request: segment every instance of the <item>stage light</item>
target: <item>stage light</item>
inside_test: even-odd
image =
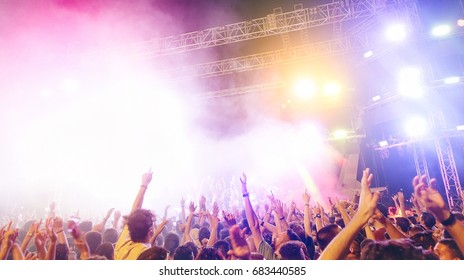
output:
[[[372,97],[372,101],[376,102],[380,100],[381,98],[381,96],[379,95],[375,95],[377,96]]]
[[[444,79],[444,83],[447,84],[452,84],[459,83],[460,81],[460,77],[455,76],[453,77],[449,77]]]
[[[380,147],[384,147],[388,146],[388,141],[386,140],[385,140],[378,142],[378,143]]]
[[[341,87],[339,84],[331,82],[326,84],[323,89],[325,94],[325,95],[329,96],[333,96],[338,95],[341,91]]]
[[[422,96],[424,92],[424,88],[422,84],[421,74],[419,69],[415,68],[405,68],[400,71],[398,77],[398,92],[405,96],[412,97],[416,98]]]
[[[401,24],[397,24],[390,26],[386,31],[386,38],[391,41],[394,42],[398,42],[402,41],[406,38],[407,34],[407,32],[405,26]]]
[[[347,138],[348,134],[348,132],[347,131],[342,129],[337,129],[339,130],[335,130],[333,133],[334,138],[339,139],[343,139]]]
[[[369,51],[365,52],[363,56],[365,57],[363,58],[368,58],[372,56],[373,56],[373,52],[372,51]]]
[[[457,125],[456,128],[456,130],[460,131],[464,131],[464,125]]]
[[[425,134],[427,130],[427,122],[425,119],[418,117],[413,117],[406,122],[405,129],[407,134],[414,137],[421,136]]]
[[[457,21],[457,25],[460,27],[464,27],[464,19],[458,19]]]
[[[293,88],[296,95],[303,99],[307,99],[311,97],[315,94],[316,89],[314,84],[311,80],[305,79],[301,79],[294,84],[294,88]]]
[[[451,27],[448,25],[438,25],[432,29],[431,34],[436,37],[442,37],[447,35],[451,33]]]

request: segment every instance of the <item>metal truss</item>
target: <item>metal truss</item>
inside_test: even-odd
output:
[[[365,34],[361,34],[357,36],[347,37],[305,45],[284,49],[228,59],[176,68],[168,70],[169,76],[177,80],[190,79],[200,77],[212,77],[237,72],[247,71],[264,68],[275,65],[281,65],[297,61],[301,61],[307,59],[334,56],[356,50],[365,48],[370,45],[370,38]]]
[[[428,181],[429,179],[430,181],[430,175],[429,173],[427,159],[425,155],[424,150],[421,143],[417,142],[412,145],[413,149],[413,156],[416,169],[416,174],[420,176],[425,175]]]
[[[464,137],[464,132],[453,129],[447,129],[443,115],[441,111],[436,111],[429,114],[429,121],[433,129],[438,132],[434,136],[425,138],[411,138],[403,140],[389,141],[391,145],[375,148],[381,151],[394,147],[409,145],[413,146],[413,154],[417,175],[426,175],[429,180],[430,178],[426,156],[421,145],[422,142],[433,140],[444,185],[444,189],[447,197],[447,201],[450,208],[457,206],[462,206],[461,195],[462,190],[451,144],[450,139],[454,137]]]
[[[443,178],[444,186],[446,193],[449,207],[452,208],[455,206],[461,206],[462,203],[461,198],[461,193],[462,191],[457,169],[449,136],[444,138],[435,140],[435,145],[438,157],[438,161],[440,166],[440,170]],[[433,128],[444,129],[446,128],[446,124],[443,115],[441,111],[436,111],[429,114],[429,118]]]
[[[91,61],[105,54],[122,55],[136,58],[153,57],[172,54],[233,43],[275,35],[283,35],[293,31],[304,30],[314,27],[330,24],[340,25],[344,21],[353,19],[371,17],[390,7],[400,7],[416,0],[340,0],[306,9],[301,5],[294,5],[294,11],[283,13],[278,10],[264,17],[213,28],[166,37],[98,50],[93,50],[82,53],[73,50],[72,45],[67,48],[66,54],[53,54],[53,56],[86,56]],[[349,48],[353,45],[355,39],[342,38],[334,41],[317,44],[313,46],[316,50],[320,49],[327,55],[331,55],[326,51],[335,48],[335,53],[342,50],[342,47]],[[33,48],[7,52],[3,52],[0,56],[4,58],[10,56],[20,57],[24,53],[37,52]],[[207,73],[208,68],[213,69],[225,62],[219,61],[204,65],[207,70],[196,70],[202,73]],[[307,55],[303,46],[288,52],[302,52]],[[221,69],[227,69],[227,65]],[[262,54],[266,57],[269,54]]]
[[[461,87],[464,86],[464,76],[457,76],[456,78],[458,82],[457,82],[453,84],[446,84],[443,79],[438,79],[428,82],[427,87],[428,89],[432,90],[442,88],[452,87],[459,86]],[[376,108],[402,98],[401,95],[397,94],[393,94],[385,97],[382,97],[379,101],[373,102],[364,107],[364,110],[371,110],[376,109]],[[451,133],[452,134],[448,137],[454,137],[453,132],[449,132],[447,129],[441,131],[448,133],[447,134]]]
[[[301,30],[303,45],[291,47],[288,41],[283,49],[245,56],[198,64],[185,66],[171,69],[168,70],[169,76],[176,80],[191,79],[198,77],[212,77],[237,72],[247,71],[309,59],[341,55],[353,51],[370,49],[375,51],[375,57],[364,61],[365,64],[392,49],[398,46],[393,43],[387,51],[384,46],[374,44],[373,37],[367,30],[378,24],[380,16],[385,19],[393,16],[401,18],[403,22],[406,22],[411,32],[420,27],[410,22],[417,22],[417,8],[413,0],[402,0],[404,1],[387,2],[383,1],[381,5],[377,2],[377,9],[356,25],[342,35],[340,30],[342,21],[333,21],[332,23],[338,35],[332,40],[310,43],[307,37],[307,29]],[[280,9],[275,9],[273,13],[277,16],[283,15]],[[366,1],[363,7],[373,7],[373,2]],[[395,9],[385,9],[388,5],[392,6],[397,5]],[[304,10],[299,6],[295,6],[295,11]],[[283,37],[284,44],[286,42],[285,37]]]
[[[368,17],[378,13],[386,8],[398,6],[402,3],[415,0],[342,0],[320,5],[310,8],[305,8],[301,5],[294,5],[295,10],[290,12],[281,13],[277,9],[275,12],[264,17],[217,27],[171,36],[144,41],[122,46],[118,46],[108,49],[87,52],[86,55],[94,56],[98,56],[103,53],[122,54],[134,57],[154,57],[173,54],[245,41],[255,39],[276,35],[282,35],[291,32],[345,21],[360,18]]]
[[[206,99],[216,98],[221,97],[225,97],[253,93],[266,92],[285,87],[285,81],[273,81],[275,82],[270,82],[245,86],[241,87],[231,88],[215,91],[210,91],[200,97]]]
[[[224,97],[236,95],[241,95],[273,90],[287,86],[284,80],[279,80],[277,81],[264,83],[239,87],[224,89],[213,91],[208,92],[200,98],[211,98]],[[396,94],[388,97],[389,98],[384,98],[377,102],[368,105],[361,109],[363,110],[361,111],[372,110],[380,106],[401,98],[400,94]],[[390,145],[383,147],[376,148],[378,150],[385,149],[393,147],[406,145],[417,142],[419,140],[415,139],[403,140],[396,139],[395,142]],[[440,137],[445,137],[449,138],[458,137],[464,136],[464,132],[460,131],[444,129],[440,133]],[[447,85],[443,83],[443,80],[435,80],[430,83],[431,88],[436,88],[448,86],[453,86],[453,85]],[[454,86],[461,86],[464,85],[464,76],[462,76],[459,83]],[[431,140],[432,138],[428,139]]]
[[[216,46],[248,40],[296,31],[357,18],[368,17],[387,7],[398,5],[406,0],[344,0],[321,5],[311,8],[302,8],[302,6],[295,6],[296,10],[289,12],[277,14],[273,13],[264,17],[213,28],[158,39],[146,43],[147,47],[147,54],[154,55],[164,55]]]

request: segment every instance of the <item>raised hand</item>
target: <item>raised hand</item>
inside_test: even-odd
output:
[[[218,202],[215,202],[213,203],[212,216],[217,218],[219,211],[219,207],[217,203]]]
[[[335,206],[338,211],[339,209],[339,213],[341,208],[346,209],[345,204],[341,202],[338,198],[339,197],[335,197]]]
[[[35,235],[34,238],[35,245],[38,247],[40,247],[44,246],[47,239],[47,236],[46,231],[42,230],[38,230]]]
[[[241,177],[240,178],[241,184],[242,184],[246,185],[247,183],[247,177],[245,173],[242,173]]]
[[[218,218],[219,208],[217,202],[214,202],[211,216],[211,228],[213,229],[217,229],[219,220]]]
[[[49,209],[51,213],[54,213],[56,208],[56,203],[53,201],[51,201],[49,205]]]
[[[195,213],[197,207],[194,205],[194,202],[190,202],[189,206],[189,210],[191,214]]]
[[[222,214],[224,219],[229,226],[230,227],[231,227],[236,224],[237,224],[236,221],[235,216],[233,214],[225,212],[226,211],[222,211]]]
[[[31,237],[36,233],[37,229],[37,222],[35,221],[33,221],[30,225],[26,235],[29,237]]]
[[[34,237],[34,241],[37,251],[39,258],[39,259],[44,260],[46,257],[46,253],[45,244],[47,239],[47,235],[45,231],[41,230],[38,230],[35,235]]]
[[[115,211],[113,216],[114,220],[119,220],[121,217],[121,212],[117,210]]]
[[[303,195],[303,200],[304,204],[309,204],[311,197],[311,196],[307,191],[307,189],[305,189],[305,191]]]
[[[142,177],[142,183],[141,185],[145,187],[149,187],[148,186],[150,183],[152,179],[152,175],[153,173],[150,168],[149,172],[143,174]]]
[[[380,197],[380,195],[378,192],[372,193],[370,189],[371,184],[373,179],[373,174],[370,173],[370,169],[366,168],[363,172],[363,176],[361,182],[361,187],[360,200],[358,208],[358,214],[361,214],[366,220],[370,218],[374,213],[377,208],[377,204]]]
[[[156,229],[154,235],[157,236],[164,230],[169,221],[168,219],[163,219]]]
[[[290,205],[290,213],[295,213],[296,211],[296,204],[293,200]]]
[[[404,193],[401,191],[400,190],[397,194],[397,198],[400,203],[403,202],[404,202]]]
[[[245,173],[242,173],[242,174],[240,178],[242,194],[248,194],[247,185],[247,177]]]
[[[333,260],[340,259],[344,257],[351,243],[355,239],[361,228],[365,225],[375,212],[377,208],[377,203],[380,197],[379,192],[371,193],[370,186],[372,182],[373,176],[370,172],[369,168],[366,168],[363,172],[363,176],[361,182],[361,190],[359,200],[359,210],[341,232],[337,234],[337,235],[322,252],[319,258],[321,260]]]
[[[185,201],[184,197],[182,197],[180,202],[181,206],[181,207],[185,207]]]
[[[276,204],[276,208],[275,210],[279,217],[279,218],[283,217],[284,212],[284,208],[283,210],[284,205],[282,201],[278,199],[275,200]]]
[[[328,200],[331,207],[335,205],[334,204],[331,197],[328,197]]]
[[[5,225],[1,228],[0,229],[0,245],[4,237],[4,234],[6,230],[5,231],[6,226]]]
[[[318,215],[319,214],[320,216],[321,212],[321,207],[319,203],[318,202],[315,208],[314,206],[313,213],[314,215]]]
[[[57,232],[63,229],[63,221],[61,217],[55,217],[53,223],[53,228],[55,232]]]
[[[51,242],[56,242],[57,240],[57,236],[55,231],[54,230],[54,219],[52,218],[48,218],[46,221],[45,226],[45,230],[46,228],[47,235]]]
[[[115,209],[116,208],[112,208],[110,209],[109,209],[104,219],[105,219],[106,222],[110,217]]]
[[[35,221],[32,222],[27,232],[26,238],[23,241],[23,243],[21,247],[22,251],[24,252],[29,243],[30,239],[36,235],[39,230],[40,226],[42,222],[42,220],[41,218],[39,222]]]
[[[19,229],[13,229],[8,227],[8,229],[3,233],[2,246],[11,247],[15,241],[18,236],[19,231],[17,230]]]
[[[203,195],[202,195],[199,200],[199,206],[201,211],[205,211],[206,209],[206,197]]]
[[[113,215],[113,220],[112,225],[113,229],[116,229],[117,231],[118,227],[119,219],[121,218],[121,214],[120,211],[116,210]]]
[[[230,228],[230,234],[231,240],[232,250],[229,251],[229,254],[232,255],[237,258],[244,259],[250,259],[250,256],[251,252],[247,242],[243,236],[238,225],[235,225]]]
[[[415,196],[422,205],[426,207],[428,211],[435,215],[438,220],[441,221],[446,219],[445,215],[449,212],[446,203],[436,188],[436,178],[431,179],[428,185],[426,181],[427,179],[425,175],[424,175],[420,177],[418,176],[414,177],[413,182],[414,192]]]
[[[11,225],[9,225],[6,231],[3,227],[2,230],[2,237],[0,245],[0,260],[3,260],[7,258],[10,251],[14,245],[16,239],[18,235],[18,229],[10,229]]]
[[[276,200],[274,195],[272,191],[270,191],[270,195],[268,195],[268,199],[270,200],[271,204],[275,204],[275,202]]]
[[[167,205],[165,208],[164,215],[164,219],[167,219],[168,213],[168,211],[170,207],[170,205]]]

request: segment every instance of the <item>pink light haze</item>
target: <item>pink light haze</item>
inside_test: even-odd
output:
[[[244,110],[248,117],[239,133],[221,137],[212,137],[211,130],[221,129],[200,120],[224,117],[210,114],[203,100],[194,97],[204,92],[201,84],[186,88],[170,82],[162,74],[164,69],[176,63],[189,63],[187,54],[182,56],[186,60],[176,61],[151,59],[135,60],[124,53],[103,52],[90,56],[66,55],[85,53],[93,49],[109,49],[113,46],[146,40],[164,34],[178,34],[188,29],[160,10],[150,1],[137,1],[136,5],[129,1],[86,1],[49,1],[1,1],[0,6],[0,38],[4,38],[0,50],[2,65],[0,69],[0,171],[0,217],[12,209],[21,207],[41,212],[50,200],[56,200],[61,213],[70,213],[79,209],[82,216],[100,218],[110,208],[114,207],[125,213],[129,210],[140,183],[141,174],[151,168],[155,173],[144,206],[161,214],[167,203],[176,208],[182,196],[196,201],[203,191],[210,198],[220,196],[211,186],[229,184],[233,179],[238,192],[238,177],[245,171],[250,180],[250,191],[265,195],[271,190],[286,201],[295,200],[300,203],[305,186],[312,192],[313,199],[325,204],[328,196],[336,196],[336,164],[341,156],[325,142],[312,125],[306,123],[290,124],[252,109],[262,105],[244,97],[240,110]],[[222,127],[233,126],[237,120],[224,118]],[[224,106],[239,106],[227,99],[218,100]],[[214,58],[219,55],[212,49],[207,56]],[[236,15],[231,15],[230,22],[236,22]]]

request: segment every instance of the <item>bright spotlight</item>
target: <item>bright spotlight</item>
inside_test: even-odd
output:
[[[451,26],[447,25],[438,25],[432,29],[431,34],[436,37],[442,37],[447,35],[450,34],[451,30]]]
[[[333,96],[338,95],[341,91],[341,86],[339,84],[335,83],[327,83],[324,87],[323,89],[325,94],[328,96]]]
[[[407,34],[407,32],[405,26],[401,24],[397,24],[389,27],[386,32],[386,38],[390,41],[394,42],[398,42],[402,41],[406,38]]]
[[[413,97],[418,97],[422,96],[424,92],[424,88],[422,84],[421,75],[420,70],[416,68],[405,68],[400,71],[398,77],[398,92],[404,96]]]
[[[365,52],[363,56],[365,57],[363,58],[368,58],[372,56],[373,56],[373,52],[372,51],[369,51]]]
[[[347,138],[348,134],[348,132],[347,131],[342,129],[337,129],[339,130],[335,130],[333,133],[334,138],[339,139],[343,139]]]
[[[464,131],[464,125],[457,125],[456,128],[456,130],[460,131]]]
[[[311,97],[315,94],[315,86],[313,82],[309,80],[305,79],[303,79],[296,82],[293,89],[294,89],[295,94],[301,98],[306,99],[307,99]]]
[[[460,81],[460,77],[455,76],[453,77],[449,77],[444,79],[444,83],[447,84],[452,84],[459,83]]]
[[[384,147],[388,146],[388,141],[386,140],[385,140],[378,142],[378,143],[380,147]]]
[[[458,19],[457,21],[457,25],[460,27],[464,27],[464,19]]]
[[[372,101],[376,102],[380,100],[381,98],[381,96],[379,95],[375,95],[377,96],[372,97]]]
[[[410,119],[406,122],[405,128],[406,132],[409,136],[421,136],[425,134],[427,130],[427,121],[424,119],[419,117],[415,117]]]

